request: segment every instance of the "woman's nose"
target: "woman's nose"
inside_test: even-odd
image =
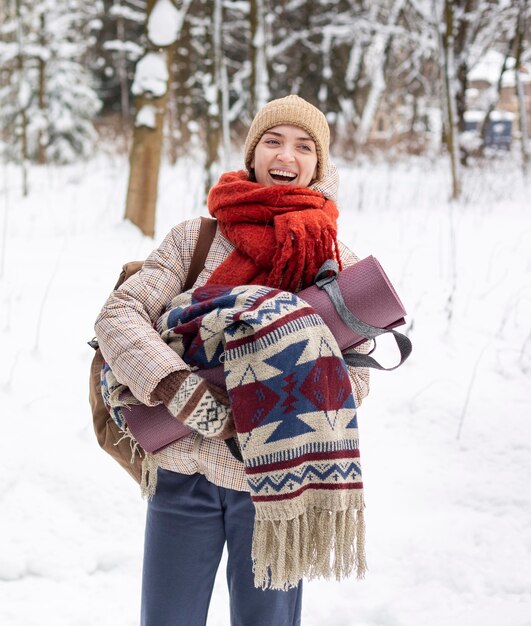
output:
[[[294,160],[294,156],[293,151],[290,147],[286,146],[283,146],[279,151],[277,155],[277,157],[280,161],[285,162],[290,162]]]

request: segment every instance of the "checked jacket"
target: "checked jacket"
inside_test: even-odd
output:
[[[104,357],[121,383],[127,385],[138,400],[149,406],[156,404],[151,395],[158,383],[171,372],[189,368],[176,353],[162,341],[153,325],[175,295],[179,294],[182,290],[199,233],[200,218],[195,218],[175,226],[157,249],[150,254],[140,271],[130,278],[117,290],[110,295],[96,320],[95,331]],[[193,433],[172,444],[157,454],[159,467],[184,474],[202,473],[211,482],[221,487],[243,491],[249,490],[243,467],[232,455],[223,441],[208,439]],[[203,286],[214,271],[235,248],[222,234],[218,228],[202,271],[193,287]],[[357,407],[369,392],[369,371],[363,368],[348,368]],[[339,246],[343,268],[352,265],[359,259],[339,241]],[[370,341],[355,348],[358,352],[367,353],[370,348]]]

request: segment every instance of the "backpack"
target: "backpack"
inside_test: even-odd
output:
[[[95,351],[90,367],[89,390],[89,402],[92,410],[93,424],[97,440],[101,448],[123,467],[137,482],[141,483],[142,467],[142,462],[145,452],[137,443],[133,443],[131,439],[125,436],[108,412],[102,399],[100,376],[104,360],[96,338],[88,342]],[[192,287],[203,267],[216,232],[217,220],[202,217],[199,234],[183,289],[184,292]],[[140,270],[144,262],[136,261],[124,265],[114,289],[118,288],[124,281]]]

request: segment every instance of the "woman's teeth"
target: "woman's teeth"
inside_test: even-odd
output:
[[[289,181],[293,180],[297,177],[297,173],[285,171],[280,170],[270,170],[269,173],[272,178],[279,181]]]

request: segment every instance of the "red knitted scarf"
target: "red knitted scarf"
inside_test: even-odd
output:
[[[316,191],[304,187],[274,186],[266,187],[258,183],[249,181],[245,171],[224,173],[208,195],[208,207],[211,215],[217,219],[222,233],[236,248],[213,273],[208,282],[230,285],[260,284],[293,292],[312,284],[316,273],[326,259],[334,259],[340,264],[336,224],[338,213],[335,203]]]

